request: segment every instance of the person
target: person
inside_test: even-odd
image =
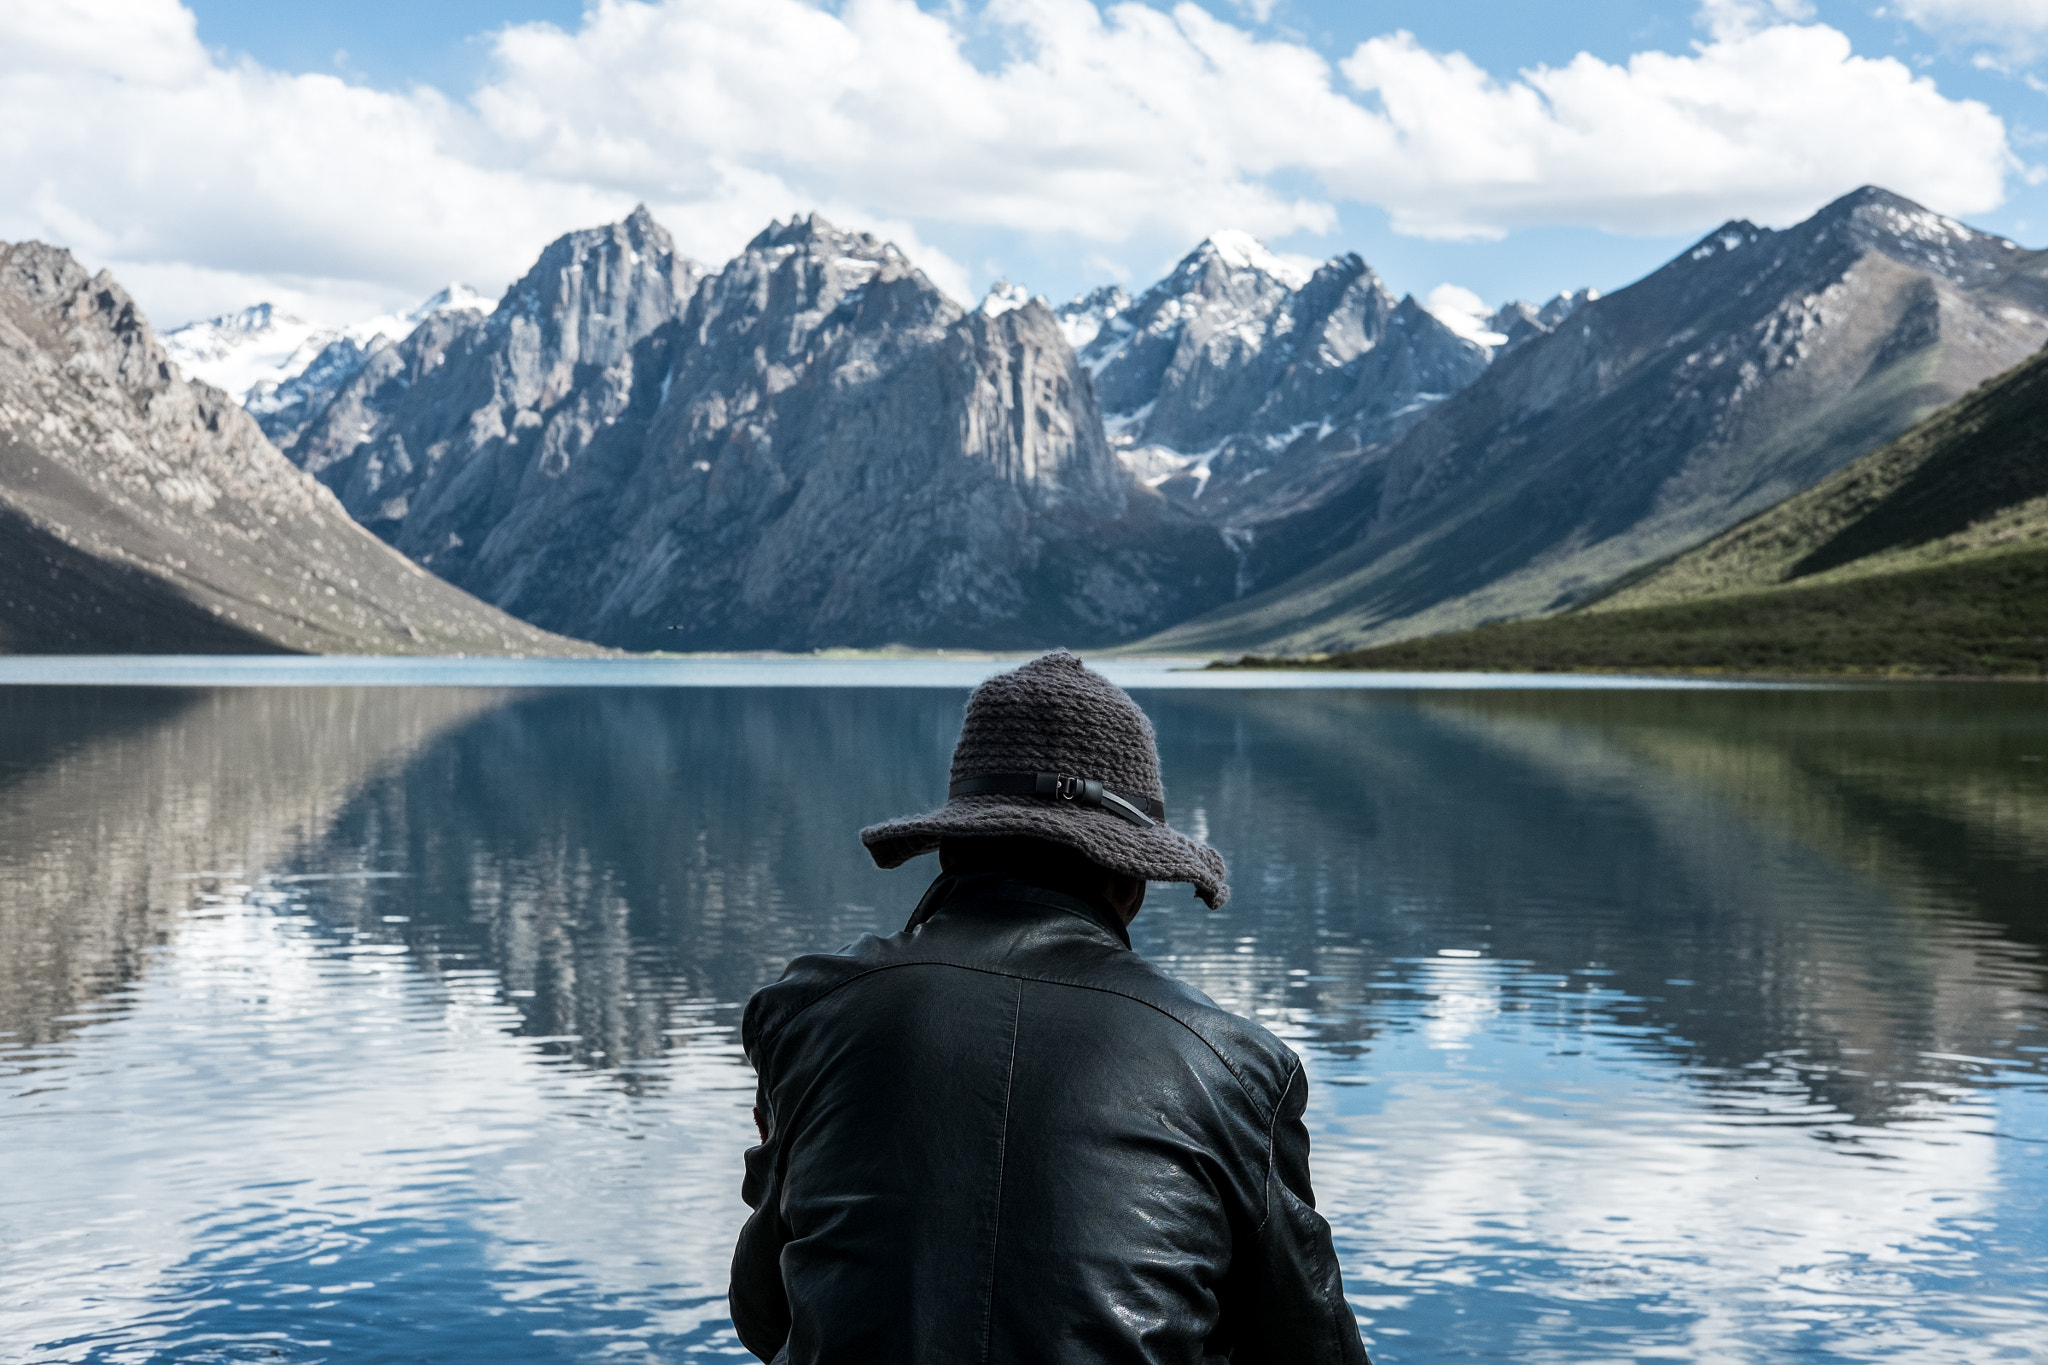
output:
[[[743,1197],[752,1210],[735,1246],[729,1303],[741,1344],[775,1365],[899,1362],[1367,1364],[1326,1221],[1315,1212],[1309,1177],[1303,1064],[1279,1039],[1161,972],[1132,951],[1128,931],[1150,881],[1187,882],[1213,908],[1229,896],[1222,856],[1167,826],[1154,731],[1132,698],[1063,650],[987,680],[970,698],[943,808],[861,831],[875,863],[889,869],[936,848],[941,872],[897,936],[866,936],[838,954],[803,956],[749,1001],[741,1034],[757,1076],[758,1145],[746,1152]]]

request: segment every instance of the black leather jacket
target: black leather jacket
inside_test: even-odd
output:
[[[1312,1208],[1302,1064],[1278,1039],[1145,963],[1108,907],[995,874],[940,878],[903,934],[863,938],[841,953],[801,957],[748,1004],[742,1038],[758,1074],[763,1144],[747,1151],[744,1198],[754,1210],[736,1246],[729,1303],[741,1341],[764,1361],[889,1363],[1278,1362],[1366,1362],[1325,1221]]]

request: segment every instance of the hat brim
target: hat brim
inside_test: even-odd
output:
[[[944,837],[1028,836],[1050,840],[1076,849],[1110,871],[1154,881],[1191,883],[1204,903],[1220,908],[1230,897],[1225,862],[1217,851],[1161,824],[1140,828],[1107,811],[1042,798],[979,795],[956,797],[939,809],[864,828],[859,835],[879,868],[890,869],[937,848]]]

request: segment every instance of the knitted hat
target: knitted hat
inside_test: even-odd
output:
[[[986,680],[971,696],[952,760],[950,798],[941,809],[865,828],[860,837],[879,866],[889,869],[937,848],[942,836],[1031,836],[1066,844],[1113,872],[1155,881],[1189,882],[1212,908],[1228,899],[1227,870],[1220,854],[1166,826],[1158,755],[1152,724],[1129,695],[1062,649]]]

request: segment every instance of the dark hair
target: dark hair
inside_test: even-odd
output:
[[[1102,900],[1106,880],[1126,876],[1099,865],[1078,849],[1055,841],[1025,836],[947,836],[940,840],[940,858],[948,871],[962,875],[987,872],[1002,872],[1044,887],[1091,900]]]

